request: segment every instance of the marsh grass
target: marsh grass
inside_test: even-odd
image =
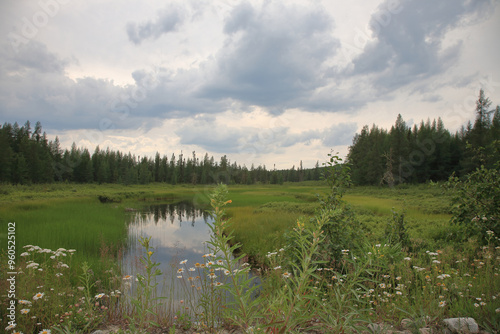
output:
[[[353,206],[365,229],[372,232],[357,251],[343,250],[342,266],[334,267],[308,256],[315,252],[314,237],[304,238],[296,259],[291,261],[280,248],[287,247],[282,232],[297,229],[297,218],[315,205],[310,201],[315,192],[327,192],[319,184],[304,186],[274,186],[230,187],[231,204],[225,214],[232,219],[233,246],[240,242],[239,251],[249,254],[262,265],[260,312],[243,323],[233,320],[235,304],[228,304],[227,294],[216,287],[217,282],[227,285],[226,275],[214,270],[222,266],[207,267],[210,255],[200,259],[200,265],[175,262],[172,274],[161,275],[163,290],[151,294],[151,298],[168,297],[163,306],[155,305],[147,322],[152,321],[163,327],[214,331],[222,326],[239,324],[251,330],[271,333],[290,332],[308,329],[339,333],[360,332],[367,324],[384,322],[397,325],[405,318],[409,318],[415,329],[424,325],[439,329],[439,322],[446,317],[474,317],[482,327],[493,333],[499,330],[500,294],[500,249],[489,244],[481,248],[475,239],[459,244],[446,239],[450,230],[448,209],[449,199],[437,187],[421,186],[394,189],[352,188],[345,197]],[[59,248],[78,249],[72,256],[67,255],[69,268],[59,268],[52,258],[55,254],[32,251],[29,257],[18,257],[18,264],[25,275],[18,284],[26,288],[26,292],[17,299],[31,301],[29,315],[37,318],[22,318],[23,304],[18,304],[19,329],[29,334],[53,326],[72,329],[67,333],[86,332],[104,322],[122,322],[126,328],[125,315],[132,317],[136,314],[130,303],[122,299],[127,295],[132,296],[137,273],[124,273],[101,259],[116,259],[117,249],[113,246],[124,241],[124,207],[140,204],[130,196],[140,195],[143,201],[169,197],[177,192],[169,188],[162,194],[154,185],[152,194],[144,195],[148,188],[138,188],[128,192],[118,188],[106,188],[109,195],[122,198],[122,202],[103,204],[96,201],[97,188],[86,189],[90,196],[73,197],[63,188],[44,193],[47,199],[34,199],[9,193],[11,200],[0,208],[0,219],[24,224],[18,231],[18,245],[40,243],[41,248]],[[393,209],[400,210],[405,207],[405,224],[413,246],[411,252],[396,243],[385,243],[384,231]],[[179,187],[179,196],[196,196],[196,191],[207,190]],[[194,281],[211,274],[218,275],[217,280]],[[66,194],[68,198],[56,199],[52,193]],[[26,268],[30,261],[40,264],[37,268]],[[5,272],[6,260],[2,256],[1,269]],[[42,298],[32,299],[37,293],[43,293]],[[181,275],[174,275],[179,268],[184,268]],[[2,326],[6,325],[6,317],[2,314]],[[7,300],[2,297],[2,311]],[[276,258],[268,257],[269,253],[276,253]],[[308,233],[321,233],[311,228]],[[6,291],[4,280],[0,287]]]

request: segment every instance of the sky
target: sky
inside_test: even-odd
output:
[[[218,160],[223,155],[240,165],[265,165],[269,169],[290,168],[302,161],[304,169],[325,162],[330,151],[345,156],[354,136],[367,124],[389,129],[400,113],[410,127],[424,120],[442,118],[446,128],[453,132],[474,118],[475,102],[482,88],[495,106],[500,103],[500,47],[498,35],[500,28],[500,0],[354,0],[350,1],[322,0],[253,1],[207,0],[162,1],[144,0],[1,0],[0,5],[0,122],[24,124],[28,119],[33,125],[39,120],[51,141],[58,135],[62,148],[69,148],[73,142],[93,152],[96,146],[143,156],[182,154],[189,157],[194,150],[199,158],[207,154]]]

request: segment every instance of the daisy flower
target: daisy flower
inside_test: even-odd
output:
[[[40,292],[38,293],[33,296],[33,300],[37,300],[42,298],[44,295],[44,293],[40,293]]]

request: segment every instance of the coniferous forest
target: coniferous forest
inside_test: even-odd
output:
[[[74,143],[70,149],[61,149],[58,138],[52,141],[48,140],[39,121],[33,129],[28,120],[23,126],[6,123],[0,126],[0,183],[24,184],[57,182],[143,184],[158,182],[173,184],[211,184],[216,183],[245,184],[264,183],[277,184],[320,179],[322,172],[319,162],[312,168],[303,168],[301,160],[297,167],[283,170],[268,170],[265,165],[246,167],[230,161],[224,154],[218,161],[206,154],[200,159],[194,151],[188,157],[182,153],[169,155],[156,153],[155,157],[137,157],[131,154],[96,147],[92,153],[86,148],[78,148]],[[473,123],[470,121],[454,134],[447,130],[441,119],[423,121],[410,127],[399,114],[391,130],[381,129],[376,125],[364,126],[360,133],[355,135],[347,157],[351,170],[353,183],[359,185],[372,185],[387,184],[391,186],[403,183],[418,183],[447,180],[452,174],[464,175],[483,165],[489,168],[495,167],[500,158],[500,106],[490,110],[491,102],[481,89],[476,105],[476,117]]]
[[[454,134],[450,133],[445,127],[441,119],[423,121],[411,127],[407,126],[401,115],[397,117],[395,124],[388,130],[382,129],[375,125],[370,128],[366,125],[359,134],[355,135],[348,156],[348,160],[351,165],[352,177],[353,182],[358,185],[371,185],[386,184],[393,185],[403,183],[423,183],[429,181],[438,181],[447,180],[453,173],[458,176],[465,175],[483,165],[488,168],[497,168],[500,160],[500,106],[490,110],[491,102],[481,89],[476,105],[476,116],[474,123],[470,121]]]

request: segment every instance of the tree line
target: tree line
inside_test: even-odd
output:
[[[500,107],[490,110],[491,101],[485,96],[484,91],[480,90],[475,111],[476,115],[474,123],[470,121],[453,134],[446,129],[441,119],[423,121],[411,127],[407,125],[402,116],[398,115],[395,123],[390,130],[382,129],[375,125],[363,127],[360,133],[356,134],[350,147],[347,160],[351,168],[353,183],[360,185],[372,185],[387,184],[391,186],[403,183],[421,183],[429,181],[439,181],[446,180],[453,174],[460,176],[468,174],[482,165],[488,168],[497,168],[500,160]]]
[[[237,184],[251,184],[260,183],[281,184],[285,182],[294,182],[320,179],[321,169],[317,161],[315,168],[304,169],[301,161],[298,167],[280,170],[268,170],[265,165],[256,167],[252,164],[250,168],[231,162],[225,154],[218,161],[206,154],[200,159],[194,151],[188,157],[182,153],[162,156],[157,152],[154,158],[137,156],[107,149],[103,150],[98,145],[92,153],[86,148],[78,148],[74,142],[70,149],[61,149],[59,139],[49,141],[39,121],[32,130],[31,124],[28,120],[23,126],[7,123],[0,127],[0,183],[25,184],[60,182],[95,183],[146,184],[152,182],[160,182],[172,184],[212,184],[216,183]]]

